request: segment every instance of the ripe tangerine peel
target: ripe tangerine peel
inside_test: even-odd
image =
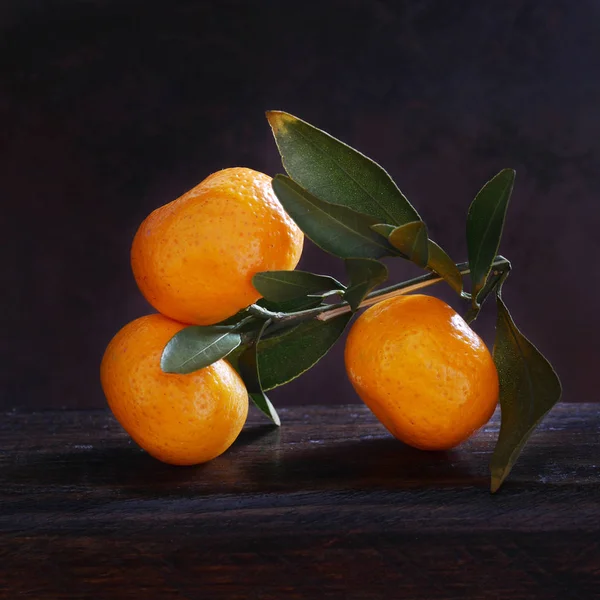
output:
[[[223,453],[237,438],[246,420],[248,411],[248,397],[246,389],[239,375],[224,359],[189,375],[167,374],[161,370],[160,359],[164,346],[184,325],[156,313],[136,319],[121,329],[107,346],[101,365],[101,382],[110,408],[121,425],[134,440],[152,456],[168,464],[191,465],[206,462]]]
[[[345,359],[348,375],[357,393],[383,424],[395,437],[414,447],[429,450],[445,450],[460,444],[491,418],[498,400],[498,374],[492,358],[484,343],[452,308],[437,298],[423,295],[398,296],[381,302],[364,312],[351,329],[346,344]]]
[[[140,290],[153,307],[163,314],[181,322],[203,325],[213,324],[231,316],[260,298],[252,283],[252,276],[258,272],[270,270],[293,270],[298,263],[303,249],[303,234],[280,204],[271,187],[271,177],[248,168],[229,168],[212,174],[194,188],[176,200],[155,210],[141,225],[134,239],[131,255],[132,268]]]

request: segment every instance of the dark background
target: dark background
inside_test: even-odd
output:
[[[592,0],[496,1],[459,0],[274,2],[54,1],[17,0],[0,2],[0,177],[3,262],[1,406],[6,408],[103,406],[97,371],[104,348],[119,327],[150,310],[136,289],[129,265],[129,246],[137,226],[152,209],[177,197],[217,169],[241,164],[273,175],[282,169],[263,111],[273,108],[289,111],[345,140],[385,166],[427,221],[433,236],[458,260],[465,259],[464,220],[469,203],[483,183],[503,167],[516,167],[517,181],[501,250],[515,265],[504,294],[518,325],[552,360],[562,378],[567,401],[596,401],[600,291],[596,267],[599,241],[600,116],[600,3]],[[357,401],[345,377],[341,343],[313,371],[271,395],[276,404]],[[340,263],[307,244],[301,268],[341,274]],[[395,265],[395,279],[414,274],[410,266]],[[481,323],[488,342],[492,320]]]

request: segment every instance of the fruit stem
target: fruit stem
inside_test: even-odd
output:
[[[402,287],[394,286],[380,290],[376,293],[370,294],[361,302],[358,308],[361,309],[394,297],[411,293],[438,283],[443,280],[440,276],[424,280],[410,283],[411,280],[402,283],[410,285],[402,285]],[[319,320],[326,321],[346,313],[351,312],[351,307],[347,304],[340,304],[333,309],[322,313],[315,317]],[[461,269],[461,274],[465,273]],[[470,272],[467,269],[466,273]]]
[[[274,321],[270,331],[315,318],[322,321],[326,321],[352,311],[351,306],[345,301],[338,303],[288,314],[273,313],[269,315]],[[393,297],[410,293],[438,283],[444,279],[435,273],[429,273],[370,293],[364,299],[358,307],[363,308]],[[501,272],[510,268],[510,262],[502,256],[498,255],[492,264],[494,271]],[[470,272],[468,262],[456,264],[458,269],[463,276]]]

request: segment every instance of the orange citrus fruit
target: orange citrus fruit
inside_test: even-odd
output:
[[[181,465],[190,465],[208,461],[224,452],[238,436],[246,420],[248,409],[248,396],[245,386],[236,371],[224,360],[220,360],[207,367],[188,375],[168,374],[161,371],[160,360],[165,345],[184,325],[158,314],[153,314],[136,319],[121,329],[108,345],[101,363],[101,383],[109,405],[116,418],[131,437],[152,456],[166,463]]]
[[[213,324],[231,316],[260,298],[251,281],[255,273],[268,270],[293,270],[301,257],[303,245],[303,233],[286,213],[272,190],[271,177],[250,169],[237,167],[216,172],[179,198],[155,210],[142,223],[133,241],[131,259],[134,275],[140,290],[153,307],[164,315],[182,322],[203,325]]]
[[[429,450],[446,450],[458,445],[489,420],[497,404],[499,391],[498,374],[491,355],[482,340],[452,308],[437,298],[423,295],[407,295],[384,300],[365,311],[351,328],[345,348],[345,360],[348,376],[359,396],[389,431],[400,440],[417,448]]]

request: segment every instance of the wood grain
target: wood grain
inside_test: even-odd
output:
[[[392,439],[363,406],[316,406],[281,409],[283,428],[275,429],[253,412],[239,440],[225,455],[204,466],[180,468],[160,464],[137,448],[106,411],[3,414],[0,424],[0,598],[60,599],[65,598],[196,598],[219,599],[341,598],[345,599],[406,598],[426,600],[464,598],[600,598],[600,404],[558,405],[530,442],[504,488],[493,497],[488,491],[487,465],[498,429],[498,415],[468,443],[449,453],[422,453]]]

